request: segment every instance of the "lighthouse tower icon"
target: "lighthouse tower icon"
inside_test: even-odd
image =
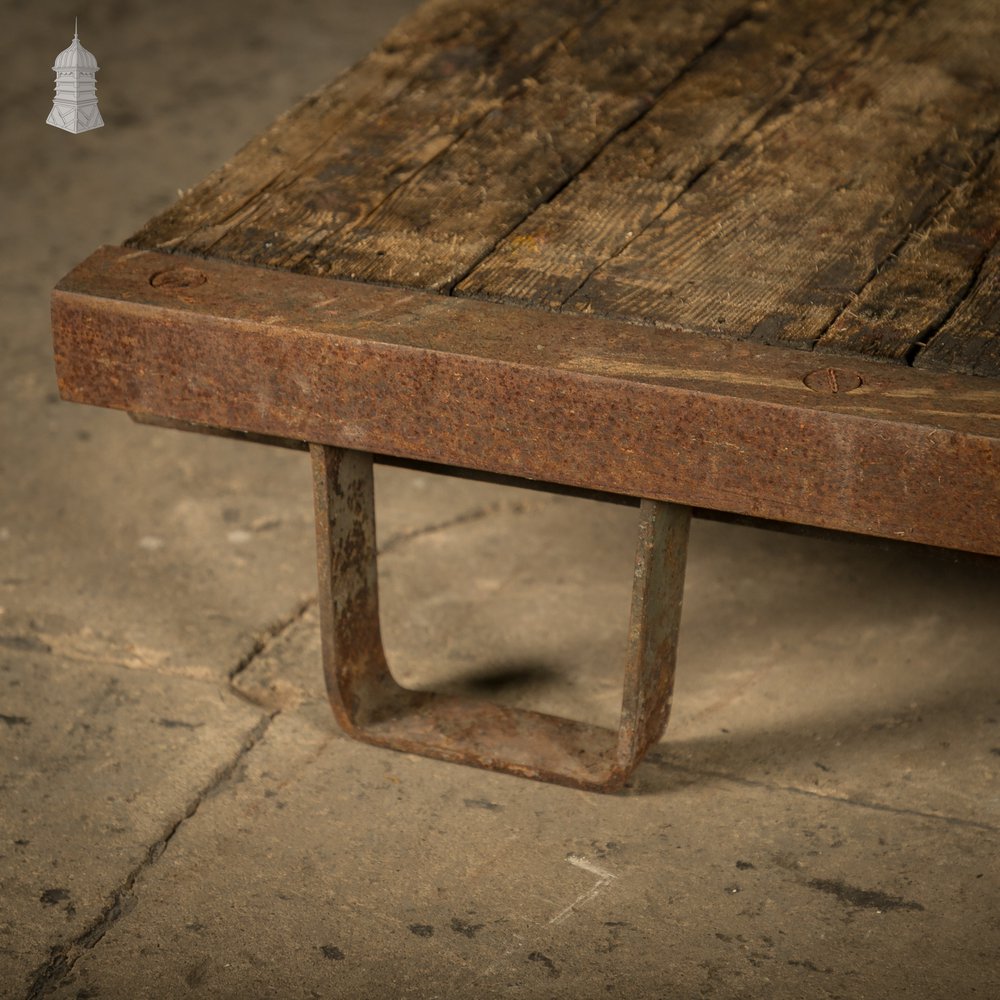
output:
[[[52,68],[55,73],[55,96],[52,108],[46,120],[48,124],[74,133],[78,133],[102,127],[104,123],[98,108],[96,92],[96,73],[99,68],[95,56],[81,45],[75,24],[73,39],[69,47],[59,53]]]

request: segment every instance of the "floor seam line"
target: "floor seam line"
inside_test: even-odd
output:
[[[1000,826],[964,818],[912,809],[817,792],[791,785],[784,785],[743,777],[722,771],[692,767],[649,755],[645,761],[663,769],[669,769],[696,776],[718,778],[740,785],[774,791],[790,793],[864,809],[937,821],[948,825],[972,828],[994,833],[1000,833]]]
[[[485,519],[498,514],[507,513],[518,515],[532,512],[543,508],[551,503],[555,495],[543,499],[526,502],[518,501],[512,502],[496,501],[459,514],[446,520],[395,534],[389,537],[384,544],[378,547],[377,556],[383,556],[413,540],[451,528]]]
[[[260,656],[304,617],[307,612],[316,602],[316,596],[311,596],[297,601],[291,614],[274,621],[256,636],[247,652],[226,675],[231,688],[235,679],[241,674]]]
[[[94,949],[112,927],[132,910],[135,904],[134,888],[141,877],[158,862],[181,827],[196,815],[202,803],[232,777],[240,763],[261,741],[280,710],[265,714],[245,737],[238,751],[229,762],[217,770],[188,804],[181,816],[173,822],[160,838],[147,848],[145,855],[111,894],[111,902],[90,926],[68,944],[52,946],[48,959],[36,970],[24,1000],[37,1000],[63,985],[76,964],[85,953]]]

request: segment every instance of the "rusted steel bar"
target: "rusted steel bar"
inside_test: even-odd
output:
[[[669,714],[682,599],[690,510],[678,505],[644,500],[641,506],[621,719],[618,731],[549,715],[465,698],[405,689],[395,682],[388,667],[380,635],[372,458],[368,453],[317,445],[312,447],[319,572],[319,601],[325,678],[331,705],[339,724],[354,737],[381,746],[585,789],[608,792],[621,787],[650,746],[662,736]]]
[[[61,392],[68,399],[259,434],[316,442],[607,492],[648,497],[747,516],[899,539],[1000,556],[1000,385],[995,380],[919,372],[899,366],[850,361],[852,378],[809,378],[822,364],[808,353],[617,322],[159,254],[105,247],[69,274],[53,294],[53,326]]]
[[[373,454],[375,464],[393,466],[427,474],[447,476],[512,488],[526,489],[623,506],[639,507],[642,501],[637,497],[526,479],[519,477],[393,456]],[[760,518],[703,508],[691,508],[692,517],[806,537],[840,541],[890,551],[900,547],[912,549],[914,543],[895,539],[874,537],[856,533]],[[144,425],[208,435],[302,451],[309,451],[308,442],[229,430],[190,422],[130,413],[133,420]],[[920,551],[931,558],[997,569],[1000,557],[920,544]]]

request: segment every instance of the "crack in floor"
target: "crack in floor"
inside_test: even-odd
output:
[[[412,540],[450,528],[478,521],[497,514],[506,513],[518,515],[532,513],[549,505],[559,499],[558,494],[552,494],[545,497],[528,500],[498,500],[460,513],[444,521],[433,523],[397,533],[389,537],[384,544],[378,547],[377,556],[383,556]]]
[[[253,641],[249,650],[228,673],[228,679],[231,689],[240,695],[239,689],[232,683],[242,673],[261,655],[299,621],[316,602],[317,598],[313,596],[298,600],[291,614],[275,621],[261,632]]]
[[[264,715],[248,734],[234,757],[216,772],[196,794],[179,818],[172,823],[161,838],[148,847],[144,856],[111,894],[111,902],[86,929],[69,943],[53,946],[48,959],[35,970],[24,1000],[39,1000],[64,985],[79,959],[98,944],[117,922],[132,911],[136,905],[135,886],[139,879],[156,864],[182,826],[195,817],[202,803],[230,780],[245,757],[259,744],[282,709],[275,708]],[[532,502],[519,501],[509,502],[499,501],[464,512],[446,520],[391,536],[379,551],[381,556],[414,539],[459,525],[476,521],[503,512],[518,514],[530,512],[551,503],[554,497]],[[228,688],[244,700],[249,700],[233,682],[258,658],[290,631],[317,602],[314,596],[298,600],[291,612],[269,625],[254,638],[249,649],[227,675]]]
[[[93,923],[68,944],[52,946],[49,957],[35,972],[24,1000],[38,1000],[62,986],[81,957],[96,946],[116,923],[133,909],[136,903],[134,888],[138,880],[158,861],[182,826],[195,816],[203,801],[221,788],[234,774],[242,761],[264,737],[278,712],[266,714],[247,735],[239,749],[230,761],[218,770],[199,791],[188,805],[181,816],[172,823],[163,836],[148,848],[144,857],[128,874],[119,887],[112,892],[110,903]]]
[[[686,765],[665,759],[661,754],[654,752],[647,755],[643,762],[665,770],[672,770],[692,776],[722,779],[743,786],[822,799],[858,808],[936,821],[948,825],[981,830],[993,833],[1000,833],[1000,827],[990,823],[954,816],[853,798],[833,792],[827,792],[744,777],[730,772]]]
[[[383,556],[416,539],[458,526],[478,521],[500,513],[522,514],[534,512],[554,502],[558,498],[551,496],[543,499],[508,501],[500,500],[465,511],[445,520],[393,534],[377,550],[377,556]],[[249,649],[227,675],[231,689],[243,699],[247,697],[234,683],[254,662],[294,627],[316,605],[318,597],[314,594],[297,602],[291,613],[275,621],[255,637]]]

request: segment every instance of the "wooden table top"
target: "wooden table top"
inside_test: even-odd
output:
[[[996,0],[616,0],[430,0],[360,64],[294,108],[120,248],[103,248],[67,276],[52,295],[56,361],[63,397],[144,415],[691,505],[735,514],[1000,556],[1000,20]]]
[[[1000,377],[1000,156],[1000,15],[995,0],[818,0],[617,0],[443,1],[426,4],[359,65],[299,105],[129,241],[129,246],[175,251],[311,274],[386,283],[645,324],[821,352],[878,358],[920,368]]]

